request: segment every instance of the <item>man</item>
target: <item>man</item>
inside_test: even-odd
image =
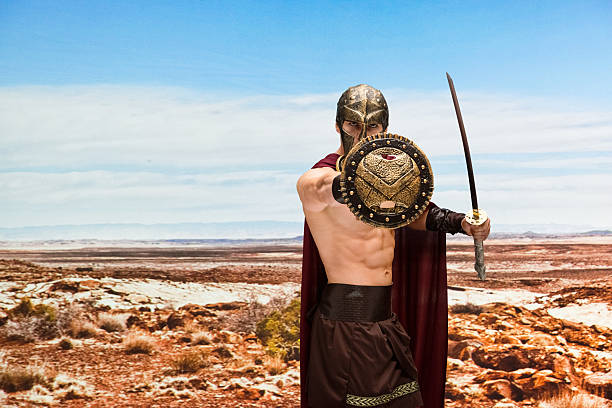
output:
[[[299,178],[297,188],[306,218],[302,280],[301,341],[302,407],[371,406],[415,407],[442,407],[444,399],[447,323],[445,233],[461,232],[480,240],[485,240],[489,232],[489,221],[479,226],[471,226],[462,214],[439,208],[431,203],[418,219],[407,226],[396,230],[376,227],[358,220],[343,202],[338,185],[338,159],[362,138],[386,131],[388,123],[388,108],[382,92],[364,84],[346,89],[337,105],[336,130],[341,135],[341,144],[336,152],[329,155]]]

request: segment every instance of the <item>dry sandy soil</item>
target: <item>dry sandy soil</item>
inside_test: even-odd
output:
[[[2,328],[0,367],[41,366],[46,372],[70,376],[71,384],[39,387],[32,391],[0,393],[0,406],[118,406],[295,407],[299,405],[299,362],[271,360],[254,334],[240,331],[232,323],[249,314],[254,292],[264,301],[280,296],[286,300],[293,298],[300,282],[301,248],[293,244],[270,245],[121,248],[90,247],[79,249],[0,249],[0,320]],[[469,242],[448,242],[448,284],[454,294],[471,293],[470,303],[485,305],[476,311],[452,309],[449,315],[449,356],[447,394],[447,407],[497,407],[540,406],[542,398],[555,393],[583,394],[596,399],[596,406],[607,406],[609,400],[590,396],[611,397],[610,351],[612,347],[611,315],[612,243],[603,241],[585,242],[554,240],[543,242],[528,240],[503,241],[486,241],[487,281],[478,280],[473,269],[473,248]],[[79,319],[98,324],[102,312],[118,316],[126,327],[113,333],[97,328],[90,338],[71,338],[73,349],[65,350],[59,347],[60,338],[71,337],[64,332],[52,339],[20,340],[6,335],[13,319],[10,310],[26,295],[35,303],[53,304],[61,311],[71,304],[79,310]],[[129,332],[144,333],[155,341],[151,354],[126,354],[124,341]],[[171,369],[182,354],[201,351],[209,361],[191,374]],[[521,291],[529,296],[494,304],[495,295]],[[187,292],[215,288],[200,300],[187,299]],[[496,367],[510,355],[519,363],[509,367]],[[203,334],[210,344],[194,344],[196,333]],[[174,297],[172,302],[164,305],[164,297]]]

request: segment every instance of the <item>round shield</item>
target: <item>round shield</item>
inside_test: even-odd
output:
[[[408,139],[396,134],[381,133],[361,139],[351,150],[342,163],[341,191],[345,202],[353,213],[362,221],[375,226],[394,229],[408,224],[416,220],[426,209],[433,193],[433,175],[429,161],[421,149]]]

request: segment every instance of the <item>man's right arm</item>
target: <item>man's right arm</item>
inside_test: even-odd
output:
[[[304,209],[311,212],[319,212],[331,205],[339,205],[334,198],[332,192],[332,186],[334,178],[340,173],[331,168],[316,168],[308,171],[299,178],[297,184],[297,190]]]

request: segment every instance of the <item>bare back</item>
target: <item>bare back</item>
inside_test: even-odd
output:
[[[358,220],[346,206],[335,201],[331,193],[331,181],[338,173],[329,168],[311,170],[303,175],[298,182],[298,190],[303,206],[305,216],[318,248],[326,271],[329,282],[351,284],[379,286],[392,284],[392,267],[395,243],[393,230],[373,227]]]

